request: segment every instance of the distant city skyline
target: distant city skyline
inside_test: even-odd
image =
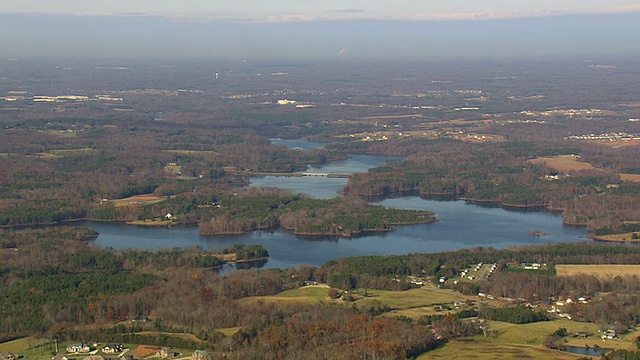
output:
[[[67,0],[63,1],[33,0],[5,1],[0,8],[0,13],[30,13],[90,16],[155,16],[186,19],[225,20],[248,22],[291,22],[345,20],[454,20],[503,19],[583,14],[615,14],[640,12],[640,3],[627,0],[539,0],[535,1],[491,0],[480,1],[472,0],[405,0],[383,1],[347,0],[301,0],[295,1],[275,0],[266,2],[257,0],[215,1],[207,0],[112,0],[107,1]]]

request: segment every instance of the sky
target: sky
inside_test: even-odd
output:
[[[371,20],[445,20],[495,19],[577,14],[624,13],[640,11],[639,1],[619,0],[445,0],[248,0],[90,0],[66,0],[62,1],[40,0],[1,0],[0,13],[30,13],[120,16],[124,15],[159,16],[174,18],[209,19],[223,19],[240,21],[274,22],[295,21],[342,20],[366,19]]]
[[[0,58],[39,57],[128,58],[166,58],[287,59],[291,58],[322,59],[346,58],[351,59],[369,59],[484,58],[566,56],[582,57],[617,56],[640,56],[640,0],[418,0],[107,0],[0,0]]]

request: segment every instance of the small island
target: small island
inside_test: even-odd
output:
[[[280,194],[256,196],[246,192],[221,201],[221,206],[212,218],[200,222],[199,234],[206,235],[239,234],[259,229],[274,229],[280,226],[299,235],[310,236],[327,236],[350,237],[361,235],[368,232],[386,232],[395,230],[395,226],[428,223],[437,221],[432,211],[391,209],[376,205],[372,205],[363,200],[355,198],[336,198],[328,200],[318,199],[309,199],[298,195]]]
[[[543,236],[548,236],[551,234],[542,231],[536,230],[532,231],[529,231],[528,234],[530,236],[534,236],[538,237]]]

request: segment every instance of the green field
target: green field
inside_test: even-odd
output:
[[[296,302],[310,304],[314,304],[320,301],[330,301],[327,294],[328,288],[323,286],[309,286],[285,291],[276,295],[272,296],[249,297],[238,300],[241,302],[267,301],[274,302]]]
[[[311,300],[318,301],[327,299],[327,295],[328,287],[322,286],[307,286],[291,290],[288,290],[276,295],[276,297],[289,298],[309,298],[306,300]]]
[[[240,327],[234,327],[230,328],[220,328],[216,330],[226,336],[232,336],[236,333],[242,328]]]
[[[418,357],[419,360],[436,359],[474,359],[485,360],[494,359],[498,360],[507,359],[538,359],[573,360],[581,358],[582,356],[547,349],[541,346],[533,345],[512,344],[502,343],[493,339],[473,338],[471,339],[464,339],[454,340],[435,350],[426,353]]]
[[[450,304],[456,301],[463,302],[472,298],[450,290],[444,289],[421,288],[404,291],[394,291],[372,290],[367,291],[368,296],[355,302],[358,304],[369,304],[375,300],[377,300],[387,305],[394,310],[402,310],[441,304]]]
[[[50,342],[46,339],[39,339],[28,337],[0,343],[0,352],[9,352],[9,353],[21,355],[26,358],[45,358],[49,359],[51,356]]]
[[[582,357],[581,356],[548,349],[542,345],[545,337],[560,328],[566,328],[569,334],[580,332],[585,332],[593,335],[586,339],[574,338],[570,336],[566,338],[566,344],[576,346],[597,345],[602,348],[625,349],[636,349],[632,340],[635,336],[623,336],[622,340],[608,341],[601,340],[598,333],[599,325],[591,323],[581,323],[563,319],[559,320],[519,325],[493,321],[489,322],[489,330],[486,337],[481,335],[468,339],[462,339],[454,340],[435,350],[423,355],[417,359],[439,359],[449,358],[455,353],[457,358],[492,359],[575,359]]]

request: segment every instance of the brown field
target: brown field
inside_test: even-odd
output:
[[[636,182],[640,182],[640,175],[638,174],[619,174],[621,179],[621,180],[625,181]]]
[[[129,354],[133,356],[135,358],[144,358],[155,355],[157,351],[161,349],[161,347],[155,346],[141,345],[129,352]]]
[[[127,224],[132,225],[140,226],[153,227],[165,227],[170,226],[174,224],[174,222],[170,220],[160,220],[156,218],[157,219],[151,219],[128,221]]]
[[[528,162],[538,165],[546,165],[554,170],[562,173],[566,173],[571,171],[592,170],[599,170],[589,163],[583,162],[578,161],[579,157],[571,155],[559,155],[561,156],[549,157],[542,157],[530,160]]]
[[[423,118],[425,114],[406,114],[400,115],[384,115],[372,116],[362,117],[363,120],[367,120],[386,119],[407,118]]]
[[[416,320],[420,319],[421,317],[435,315],[442,315],[453,314],[457,311],[441,311],[437,310],[432,306],[426,306],[424,307],[412,308],[400,310],[394,310],[394,312],[390,312],[382,314],[381,316],[395,317],[400,316],[404,316]]]
[[[640,243],[640,239],[632,239],[634,233],[625,233],[613,234],[594,236],[596,235],[589,235],[588,237],[598,241],[622,242],[625,243]]]
[[[173,337],[182,339],[198,343],[202,343],[203,341],[198,338],[194,335],[189,333],[174,333],[168,332],[146,331],[142,331],[144,332],[139,332],[135,333],[138,335],[145,336],[151,336],[158,337],[162,336]]]
[[[143,194],[141,195],[137,195],[127,198],[111,200],[112,203],[117,207],[127,206],[139,204],[137,205],[148,205],[160,202],[165,200],[165,198],[161,197],[154,196],[153,194]]]
[[[636,146],[640,145],[640,140],[634,139],[630,139],[632,140],[611,141],[596,141],[596,143],[614,148]]]
[[[164,150],[164,152],[179,154],[186,155],[217,155],[218,153],[214,151],[204,151],[184,150]]]
[[[579,274],[583,274],[592,275],[598,278],[604,279],[605,278],[612,278],[616,276],[625,276],[640,275],[640,265],[615,265],[607,264],[605,265],[555,265],[556,272],[558,276],[571,276]]]

